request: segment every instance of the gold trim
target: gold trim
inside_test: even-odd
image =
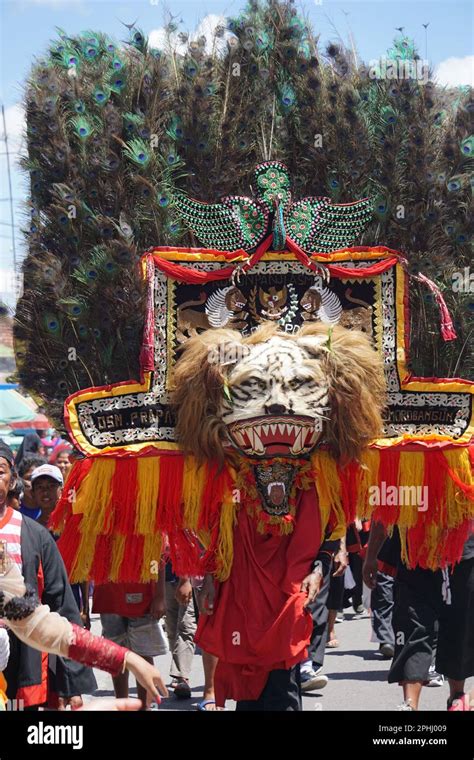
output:
[[[143,383],[131,383],[111,386],[98,390],[85,390],[66,400],[65,406],[70,428],[79,449],[89,455],[99,455],[114,454],[118,455],[122,452],[138,452],[148,447],[152,447],[161,450],[179,450],[178,444],[167,442],[147,442],[135,444],[129,444],[122,446],[107,446],[103,448],[99,448],[89,443],[83,434],[78,419],[77,405],[84,402],[132,393],[146,392],[150,390],[152,373],[146,371]]]
[[[233,259],[217,253],[213,254],[201,252],[191,253],[187,250],[176,248],[177,249],[162,251],[160,249],[149,251],[154,257],[160,258],[165,260],[180,261],[210,261],[223,262],[230,266],[234,263],[244,261],[249,261],[251,256],[236,255]],[[324,255],[315,254],[308,257],[310,261],[327,262],[331,263],[344,260],[350,260],[357,261],[365,259],[379,259],[383,260],[395,256],[395,253],[385,250],[375,251],[368,249],[365,251],[353,251],[345,249],[340,251]],[[266,251],[258,261],[273,261],[277,260],[292,261],[299,261],[295,254],[289,251],[276,252]]]
[[[167,280],[167,314],[166,337],[166,348],[167,360],[165,386],[167,391],[172,390],[173,386],[171,381],[171,377],[175,362],[175,356],[174,343],[176,339],[177,321],[175,317],[176,313],[175,288],[177,282],[168,277]]]
[[[380,275],[373,280],[375,287],[375,298],[373,306],[374,311],[373,316],[374,331],[375,335],[376,349],[383,359],[382,344],[383,326],[382,303],[382,284],[381,275]]]

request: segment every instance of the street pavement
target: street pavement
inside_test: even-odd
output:
[[[357,616],[347,609],[344,622],[336,624],[336,633],[341,646],[336,649],[326,649],[326,653],[323,671],[329,678],[328,686],[318,692],[312,692],[303,696],[303,707],[305,711],[317,710],[352,711],[372,711],[379,710],[394,711],[402,701],[402,690],[397,684],[387,684],[387,674],[390,663],[378,654],[378,643],[371,643],[371,629],[369,615]],[[178,701],[173,695],[161,702],[160,710],[194,710],[202,697],[203,675],[201,656],[197,653],[194,658],[191,678],[192,698]],[[445,711],[449,687],[445,684],[440,687],[423,688],[419,709],[431,711]],[[107,673],[94,670],[99,688],[95,696],[113,696],[112,679]],[[164,677],[165,683],[169,683],[169,670],[171,658],[168,654],[155,658],[155,664]],[[92,632],[101,634],[99,615],[92,615]],[[130,696],[136,696],[134,680],[130,675]],[[466,681],[466,689],[474,689],[474,677]],[[227,710],[235,710],[235,702],[227,701]]]

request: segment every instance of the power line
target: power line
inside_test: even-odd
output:
[[[6,122],[4,105],[2,103],[2,115],[4,134],[5,148],[6,152],[8,185],[10,201],[11,229],[12,248],[13,258],[13,266],[15,272],[16,270],[16,256],[15,233],[15,225],[14,212],[13,199],[11,175],[10,160]]]

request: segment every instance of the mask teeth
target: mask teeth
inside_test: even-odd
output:
[[[285,485],[283,482],[278,481],[274,481],[274,482],[269,483],[267,487],[267,493],[270,497],[271,488],[275,486],[279,486],[283,488],[284,492],[286,492]]]

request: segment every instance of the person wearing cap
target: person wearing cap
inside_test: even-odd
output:
[[[30,477],[33,501],[36,506],[36,512],[31,510],[29,516],[47,528],[50,515],[54,510],[61,495],[63,484],[63,474],[61,468],[44,462],[32,470]],[[72,584],[71,588],[81,615],[81,620],[86,627],[90,629],[89,598],[89,584],[85,582]]]
[[[57,466],[49,464],[43,464],[34,469],[30,477],[35,504],[41,511],[37,519],[44,527],[47,527],[49,518],[57,503],[61,495],[63,484],[63,476],[61,470]]]
[[[31,484],[31,475],[34,470],[41,465],[46,463],[46,458],[37,456],[27,456],[22,459],[20,465],[15,465],[22,488],[22,494],[19,511],[34,520],[37,520],[41,513],[41,509],[39,509],[35,502]]]
[[[9,556],[22,574],[26,585],[34,591],[43,604],[48,605],[51,611],[59,613],[72,623],[82,627],[81,618],[67,576],[63,561],[52,536],[42,525],[8,506],[8,499],[16,480],[13,454],[8,446],[0,439],[0,541],[4,542]],[[9,661],[4,673],[7,684],[7,698],[23,700],[25,709],[37,708],[48,701],[48,686],[57,696],[56,704],[61,710],[68,704],[76,708],[82,705],[82,693],[92,693],[97,687],[92,670],[80,663],[55,655],[45,655],[25,644],[9,631],[10,647]]]

